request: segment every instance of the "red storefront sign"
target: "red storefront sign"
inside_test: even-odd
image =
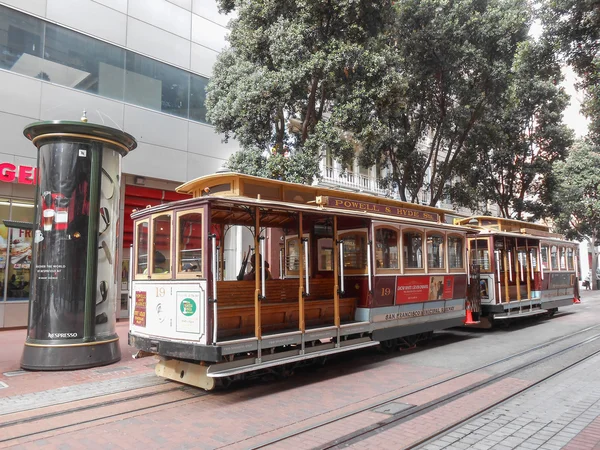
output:
[[[430,276],[420,276],[398,277],[396,288],[396,305],[439,300],[448,300],[453,298],[454,280],[454,276],[435,275]]]
[[[17,166],[11,163],[0,163],[0,181],[10,183],[16,181],[20,184],[26,184],[30,185],[35,184],[37,177],[37,168],[25,165]]]

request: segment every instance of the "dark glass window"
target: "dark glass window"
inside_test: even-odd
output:
[[[24,14],[5,7],[0,6],[0,68],[38,78],[42,78],[42,56],[43,32],[44,22]]]
[[[79,33],[51,24],[46,24],[46,38],[44,52],[44,79],[51,82],[122,101],[124,97],[124,72],[125,50]]]
[[[191,75],[184,71],[140,55],[127,51],[126,62],[125,101],[130,103],[166,113],[187,118],[188,114],[189,80]]]
[[[209,80],[206,78],[191,74],[190,94],[190,98],[189,119],[197,121],[207,123],[205,102],[206,98],[206,87]]]
[[[196,121],[207,123],[205,102],[208,79],[79,33],[41,20],[0,5],[0,68],[69,87]]]

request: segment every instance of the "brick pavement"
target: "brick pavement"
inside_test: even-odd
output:
[[[20,362],[27,331],[23,329],[0,331],[0,383],[4,383],[6,387],[0,386],[0,415],[2,411],[3,399],[7,397],[14,397],[29,394],[38,394],[41,401],[49,394],[41,394],[42,391],[50,391],[71,386],[82,385],[79,389],[82,393],[91,387],[93,383],[106,383],[99,386],[96,395],[104,392],[109,393],[113,386],[118,387],[118,383],[112,384],[116,379],[140,376],[141,385],[148,385],[146,379],[152,377],[155,360],[151,357],[134,360],[131,356],[137,351],[127,344],[128,322],[120,322],[116,325],[122,356],[122,361],[106,366],[69,371],[38,372],[20,370]],[[123,382],[123,386],[127,386],[127,382]]]
[[[79,414],[78,419],[90,421],[61,430],[52,430],[11,444],[19,448],[75,449],[80,448],[216,448],[245,449],[267,441],[283,430],[293,431],[353,408],[359,402],[368,403],[452,375],[452,371],[445,368],[402,363],[402,358],[392,358],[372,365],[368,364],[333,374],[331,379],[307,376],[300,380],[294,378],[285,382],[266,383],[164,405],[144,400],[140,405],[149,405],[142,411],[129,411],[121,405],[113,410],[121,412],[113,417],[100,417],[98,410]],[[541,386],[448,433],[429,446],[450,449],[473,448],[477,450],[516,448],[552,450],[563,447],[570,449],[600,448],[600,381],[595,374],[600,373],[600,361],[594,359],[581,366],[561,383]],[[11,356],[0,350],[0,382],[8,383],[8,388],[0,389],[0,402],[16,401],[18,396],[35,404],[33,393],[41,401],[59,393],[71,395],[65,388],[74,389],[75,405],[94,401],[82,394],[100,384],[98,392],[108,392],[121,386],[136,386],[137,381],[151,380],[153,358],[133,360],[129,357],[135,351],[126,345],[127,323],[118,323],[123,360],[111,366],[68,372],[34,373],[9,377],[1,374],[11,370],[17,370],[24,339],[24,330],[0,331],[0,348],[7,349]],[[440,408],[394,428],[395,432],[406,435],[405,441],[383,433],[379,441],[366,440],[356,444],[354,448],[398,449],[418,439],[418,433],[465,413],[467,406],[458,404],[446,409]],[[320,435],[308,436],[293,448],[313,448],[387,415],[368,410],[359,422],[333,426]],[[526,380],[517,380],[491,392],[481,391],[479,401],[483,407]],[[572,314],[570,319],[583,324],[584,315]],[[427,399],[414,397],[415,402],[421,403]],[[151,386],[144,389],[157,389],[163,386]],[[288,445],[268,448],[292,448]],[[570,388],[575,379],[577,389]],[[556,394],[549,398],[548,391]]]
[[[454,449],[497,450],[517,449],[536,450],[557,450],[563,448],[570,450],[600,449],[600,360],[600,356],[596,356],[557,376],[479,417],[453,430],[443,437],[423,446],[424,450]]]

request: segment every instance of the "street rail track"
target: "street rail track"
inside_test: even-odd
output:
[[[353,443],[363,440],[377,433],[407,421],[475,391],[491,385],[502,379],[536,364],[539,364],[582,345],[600,339],[600,333],[533,361],[522,364],[465,387],[421,405],[408,408],[386,419],[343,436],[318,447],[319,450],[342,448]],[[284,442],[290,439],[385,405],[403,398],[449,382],[471,374],[534,352],[589,331],[599,329],[600,325],[594,325],[519,352],[427,385],[384,400],[378,401],[357,409],[300,429],[272,439],[256,445],[247,447],[253,449],[267,448],[272,445]],[[505,401],[575,365],[599,353],[600,350],[579,361],[549,376],[490,406],[492,408]],[[443,429],[410,446],[412,448],[436,437],[461,424],[457,422],[450,426]],[[467,421],[484,412],[479,411],[466,419]]]
[[[10,420],[10,416],[22,415],[25,411],[0,416],[9,420],[0,423],[0,447],[6,447],[30,438],[41,435],[84,425],[89,425],[109,419],[117,419],[121,417],[167,406],[171,406],[205,397],[212,394],[184,385],[173,386],[173,383],[160,384],[158,390],[151,392],[133,393],[150,387],[126,391],[133,395],[107,400],[101,400],[116,394],[106,394],[79,400],[84,401],[99,400],[94,403],[34,415]],[[390,418],[332,441],[319,448],[339,448],[356,442],[443,405],[474,390],[479,389],[528,366],[539,363],[583,344],[600,338],[600,333],[536,360],[522,365],[429,402],[403,411]],[[596,324],[497,360],[429,384],[394,397],[387,398],[330,419],[325,419],[317,423],[250,447],[254,449],[264,448],[269,446],[326,426],[349,417],[371,410],[412,394],[418,393],[470,374],[539,350],[557,343],[600,328]],[[52,419],[69,416],[115,406],[128,405],[134,406],[118,412],[101,412],[96,416],[83,420],[68,420],[60,425],[52,426]],[[456,423],[451,426],[419,442],[419,444],[430,440],[460,424]],[[182,398],[163,401],[159,396],[172,395],[176,393],[184,394]],[[25,432],[11,435],[10,431],[26,424],[30,425]],[[135,403],[155,397],[157,401],[149,405],[136,406]],[[62,402],[42,409],[65,405]],[[257,439],[261,435],[257,435],[250,439]],[[242,440],[234,444],[244,444]],[[479,411],[476,415],[483,413]]]

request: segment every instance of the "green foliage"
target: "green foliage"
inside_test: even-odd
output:
[[[558,188],[555,195],[555,204],[558,210],[558,214],[555,224],[559,231],[563,232],[569,238],[581,241],[586,240],[591,246],[593,255],[592,260],[592,273],[596,273],[600,241],[600,147],[589,140],[576,142],[565,162],[556,164],[555,171],[555,176],[558,181]]]
[[[393,32],[394,49],[370,73],[370,77],[359,91],[343,91],[343,105],[336,118],[343,128],[351,130],[363,149],[361,160],[365,165],[387,162],[392,168],[388,182],[398,188],[402,200],[416,201],[420,188],[430,192],[430,204],[435,205],[446,192],[448,184],[455,178],[468,176],[468,170],[474,163],[474,154],[468,151],[466,143],[475,126],[498,104],[503,94],[518,43],[526,38],[530,15],[524,2],[516,0],[462,0],[450,2],[439,0],[407,0],[396,3],[396,23]],[[428,179],[425,174],[430,166],[432,175]],[[458,197],[466,192],[450,191]]]
[[[541,16],[544,24],[546,37],[554,42],[564,55],[581,79],[580,87],[585,90],[585,95],[583,111],[591,121],[589,132],[596,142],[600,142],[600,4],[598,0],[540,0],[540,6]]]
[[[600,233],[600,148],[589,140],[576,142],[565,162],[556,164],[555,175],[558,182],[558,187],[555,197],[555,203],[560,207],[559,214],[556,224],[562,232],[567,233],[568,237],[581,240],[587,237],[594,236],[595,245],[599,245]]]
[[[559,85],[562,80],[560,66],[551,48],[543,43],[525,41],[520,44],[509,79],[509,85],[497,107],[487,113],[486,118],[477,125],[468,144],[479,162],[473,166],[470,178],[474,184],[476,198],[496,203],[504,217],[523,219],[525,215],[535,218],[546,217],[551,207],[556,183],[552,171],[553,162],[565,160],[574,133],[562,123],[562,114],[569,102],[568,96]]]
[[[289,180],[311,180],[319,175],[318,164],[308,160],[320,158],[326,147],[340,154],[347,154],[352,147],[334,119],[340,102],[338,90],[359,89],[368,77],[369,68],[379,60],[377,53],[383,47],[381,40],[393,16],[391,1],[346,0],[342,1],[298,0],[269,0],[263,1],[221,0],[217,2],[223,12],[235,10],[238,16],[230,24],[231,32],[229,39],[231,48],[220,54],[207,90],[207,116],[218,132],[237,139],[248,156],[235,155],[229,163],[230,167],[250,173]],[[290,159],[282,157],[285,152],[291,153]]]

